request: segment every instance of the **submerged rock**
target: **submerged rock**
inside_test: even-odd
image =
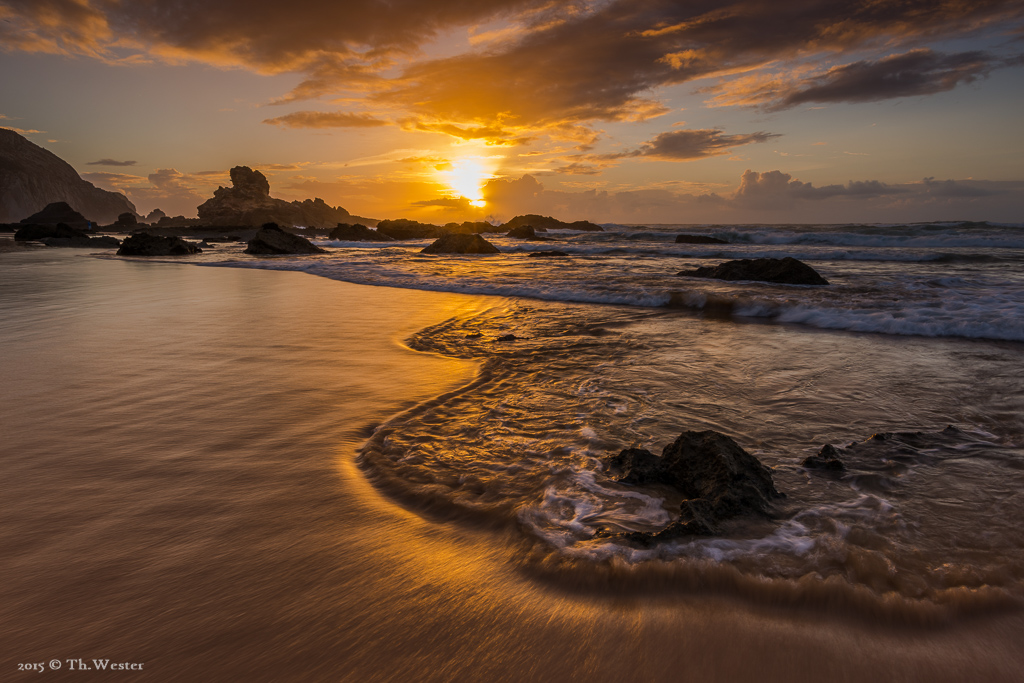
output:
[[[531,258],[542,257],[567,257],[570,255],[566,252],[555,250],[542,250],[544,251],[533,252],[526,255]]]
[[[831,444],[826,444],[821,448],[817,454],[805,458],[802,463],[802,467],[809,469],[839,471],[845,470],[845,466],[840,457],[840,450]]]
[[[761,281],[784,284],[813,285],[826,285],[830,283],[809,265],[791,257],[787,257],[780,259],[771,258],[745,259],[728,261],[716,266],[704,266],[692,271],[681,271],[676,275],[688,277],[710,278],[730,281],[743,280]]]
[[[681,234],[676,236],[675,243],[694,244],[726,244],[729,243],[725,240],[709,236],[700,235]]]
[[[325,250],[313,244],[306,238],[285,231],[274,223],[266,223],[262,227],[248,243],[245,253],[259,255],[305,254],[318,253],[325,253]]]
[[[117,255],[138,256],[155,256],[184,255],[201,253],[202,249],[193,243],[187,242],[179,237],[154,235],[144,232],[129,235],[121,245]]]
[[[496,254],[500,253],[496,247],[478,234],[445,234],[420,252],[426,254],[440,254],[444,253],[463,254]]]
[[[355,224],[339,223],[328,235],[329,239],[344,241],[394,241],[394,238],[361,224]]]
[[[770,470],[743,449],[731,438],[717,431],[684,431],[675,441],[664,448],[660,457],[644,449],[634,448],[626,449],[608,459],[607,463],[611,469],[621,473],[617,480],[622,483],[638,485],[658,484],[673,487],[685,497],[681,505],[679,519],[657,533],[635,532],[625,535],[632,540],[646,542],[670,539],[688,535],[711,535],[719,533],[721,522],[740,516],[769,517],[773,501],[784,496],[775,487]]]

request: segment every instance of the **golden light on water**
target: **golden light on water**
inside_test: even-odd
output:
[[[452,161],[449,168],[439,173],[445,183],[452,189],[453,193],[469,201],[472,206],[483,207],[486,203],[483,197],[483,186],[492,176],[489,159],[480,157],[466,157]]]

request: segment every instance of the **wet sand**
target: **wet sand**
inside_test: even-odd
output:
[[[354,463],[357,448],[386,417],[472,379],[475,364],[413,352],[400,341],[432,323],[495,305],[496,299],[352,285],[300,274],[99,260],[77,253],[5,254],[0,264],[0,347],[3,353],[0,539],[0,606],[5,680],[30,680],[38,673],[18,673],[18,664],[62,660],[62,670],[46,672],[47,680],[94,680],[95,672],[68,671],[67,659],[143,663],[143,680],[509,680],[912,681],[1022,681],[1024,620],[1019,613],[975,617],[933,627],[909,626],[692,595],[625,594],[593,585],[566,588],[519,572],[520,543],[497,532],[415,515],[375,490]]]

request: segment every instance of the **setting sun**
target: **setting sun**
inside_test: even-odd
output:
[[[446,184],[450,186],[454,193],[468,200],[471,205],[477,207],[483,207],[486,203],[483,198],[482,191],[484,183],[492,177],[482,158],[469,157],[452,162],[450,169],[439,172]]]

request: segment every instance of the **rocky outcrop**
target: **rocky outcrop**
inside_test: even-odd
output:
[[[148,214],[145,218],[146,222],[152,224],[156,224],[163,218],[167,217],[167,214],[159,208],[156,208]]]
[[[24,225],[17,230],[15,237],[16,242],[37,241],[51,247],[90,248],[117,248],[120,243],[117,239],[109,236],[91,236],[87,233],[62,223],[55,225]]]
[[[845,471],[845,465],[840,458],[840,450],[830,444],[826,444],[821,448],[817,454],[805,458],[802,462],[802,467],[809,469],[836,471]]]
[[[25,224],[16,231],[14,239],[17,241],[36,241],[44,239],[57,238],[67,239],[84,238],[89,238],[88,234],[80,230],[63,223],[52,225]]]
[[[636,485],[662,485],[672,487],[684,496],[681,506],[679,519],[657,533],[634,532],[625,536],[631,540],[644,543],[671,539],[689,535],[710,535],[720,533],[722,522],[741,516],[770,517],[773,501],[784,496],[775,487],[770,470],[726,435],[710,431],[684,431],[673,443],[665,447],[660,457],[645,449],[629,448],[608,459],[608,467],[619,474],[617,482]]]
[[[341,222],[350,222],[353,216],[341,207],[330,207],[320,198],[289,202],[270,197],[270,183],[261,172],[245,166],[238,166],[231,169],[230,174],[232,184],[231,188],[219,187],[214,193],[214,197],[197,207],[200,224],[212,226],[257,226],[272,222],[279,225],[315,228],[331,228]]]
[[[473,233],[489,233],[502,232],[502,227],[493,225],[485,221],[466,221],[462,223],[449,222],[442,227],[446,232],[472,234]]]
[[[542,236],[538,236],[533,226],[527,225],[521,225],[509,231],[506,235],[508,237],[531,241],[555,241],[550,238]]]
[[[325,250],[313,244],[308,240],[300,236],[284,231],[277,224],[269,223],[262,226],[256,234],[248,243],[245,253],[259,255],[303,254],[324,253]]]
[[[525,225],[532,226],[536,231],[543,232],[554,229],[559,229],[583,231],[603,231],[602,227],[588,221],[577,221],[570,223],[565,222],[549,217],[534,214],[518,215],[500,227],[506,232]]]
[[[124,195],[100,189],[80,177],[73,167],[51,152],[31,142],[12,130],[0,128],[0,223],[16,222],[41,210],[48,205],[57,202],[64,202],[74,207],[90,220],[102,224],[113,222],[120,213],[135,212],[135,207]]]
[[[336,228],[331,231],[328,236],[330,240],[351,241],[380,241],[385,242],[394,240],[394,238],[361,224],[353,224],[339,223]]]
[[[728,261],[717,266],[705,266],[692,271],[681,271],[678,276],[709,278],[731,281],[743,280],[760,281],[783,284],[808,285],[829,285],[828,281],[807,264],[790,257],[779,259],[771,258],[745,259]]]
[[[726,244],[729,243],[725,240],[709,236],[700,235],[681,234],[676,236],[675,243],[686,244]]]
[[[56,202],[48,204],[45,208],[29,217],[22,219],[20,223],[28,225],[50,225],[54,226],[61,224],[80,230],[88,230],[92,228],[91,222],[65,202]]]
[[[154,235],[144,232],[131,234],[122,242],[117,254],[124,256],[163,256],[196,254],[202,251],[196,244],[187,242],[179,237]]]
[[[409,219],[380,220],[377,225],[377,231],[398,240],[437,238],[445,234],[449,234],[452,232],[436,225],[423,223]]]
[[[496,254],[500,253],[496,247],[478,234],[445,234],[420,252],[426,254]]]
[[[134,230],[138,225],[137,215],[130,213],[124,213],[120,215],[111,227],[118,230]]]
[[[531,258],[550,257],[566,257],[570,255],[566,252],[555,250],[544,250],[530,253],[527,256]]]

